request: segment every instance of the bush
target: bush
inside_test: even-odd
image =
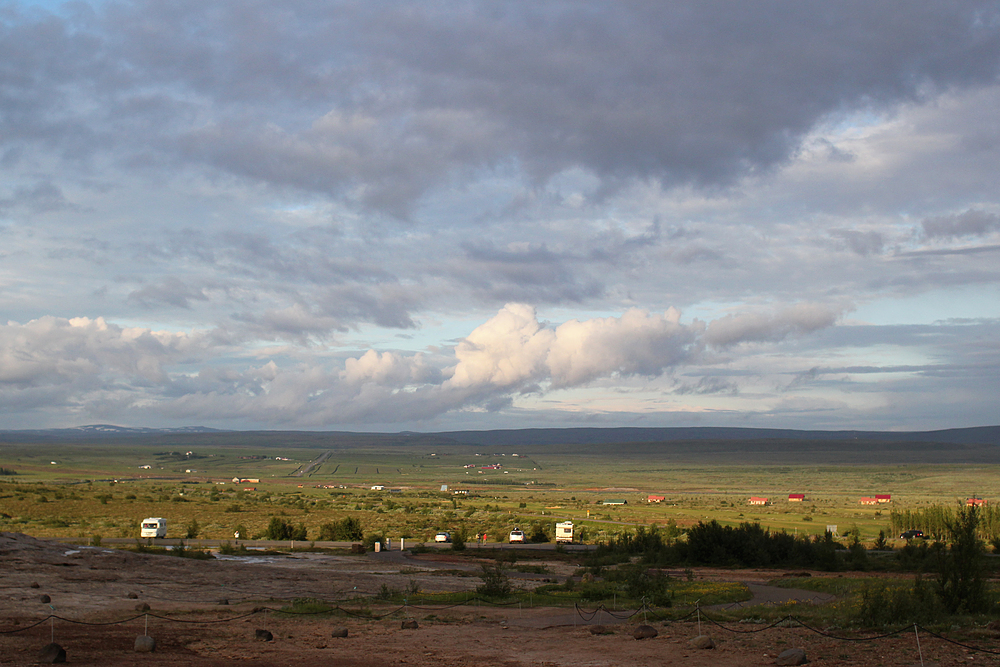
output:
[[[476,589],[477,593],[488,598],[503,598],[509,596],[512,591],[511,583],[507,574],[507,568],[506,564],[500,561],[494,561],[493,564],[484,563],[480,565],[482,570],[480,577],[483,583]]]
[[[272,517],[265,532],[265,539],[280,541],[307,541],[307,530],[304,524],[295,527],[289,522],[279,517]]]
[[[857,610],[853,615],[852,621],[861,626],[870,628],[933,621],[938,615],[941,609],[923,581],[918,575],[912,587],[891,585],[881,580],[867,583],[861,588]]]
[[[949,520],[946,524],[951,543],[947,552],[939,551],[937,560],[938,580],[938,594],[946,609],[953,614],[962,611],[973,613],[988,611],[992,604],[987,595],[986,583],[983,573],[983,557],[984,549],[978,535],[979,523],[979,515],[975,506],[960,508],[953,519]]]
[[[356,518],[350,517],[346,517],[338,521],[323,524],[320,529],[319,540],[324,541],[359,541],[363,539],[363,533],[360,521]]]
[[[466,547],[466,542],[468,535],[467,530],[464,526],[460,526],[454,530],[451,535],[452,540],[451,543],[451,549],[454,551],[463,551]]]
[[[200,527],[196,519],[192,519],[186,528],[186,539],[193,539],[197,538],[200,531]]]

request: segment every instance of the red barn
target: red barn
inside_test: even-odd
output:
[[[799,493],[791,493],[788,497],[788,502],[803,502],[805,499],[805,494]]]

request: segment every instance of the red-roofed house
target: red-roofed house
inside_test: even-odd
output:
[[[647,502],[652,503],[659,503],[665,500],[665,496],[659,495],[654,495],[650,494],[652,495],[648,495]]]
[[[875,498],[865,497],[860,499],[860,504],[865,505],[877,505],[879,501]]]
[[[891,494],[875,494],[875,498],[878,503],[887,503],[891,502]]]
[[[748,502],[751,505],[768,505],[768,499],[764,497],[751,497]]]
[[[799,493],[791,493],[788,497],[788,502],[803,502],[805,499],[805,494]]]

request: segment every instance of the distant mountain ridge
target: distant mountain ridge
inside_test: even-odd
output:
[[[443,432],[436,434],[464,444],[474,444],[506,446],[550,444],[618,444],[638,442],[717,441],[750,441],[777,440],[849,442],[853,441],[911,443],[972,444],[1000,445],[1000,425],[914,432],[860,431],[833,431],[723,427],[652,427],[592,428],[556,428]]]
[[[296,434],[311,440],[327,437],[338,439],[355,438],[368,442],[384,440],[396,443],[411,441],[502,447],[581,444],[589,445],[692,441],[738,442],[743,441],[800,441],[910,443],[926,443],[1000,446],[1000,426],[989,426],[906,432],[848,430],[836,431],[723,427],[694,427],[544,428],[448,431],[439,432],[357,433],[338,431],[241,431],[195,426],[168,428],[130,427],[104,424],[96,424],[67,428],[18,430],[0,430],[0,440],[49,440],[199,434],[242,434],[259,436]]]

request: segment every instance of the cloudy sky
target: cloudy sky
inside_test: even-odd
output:
[[[89,424],[399,431],[542,426],[724,426],[914,430],[997,424],[1000,404],[1000,7],[997,2],[616,1],[428,1],[0,0],[0,428],[35,428]]]

